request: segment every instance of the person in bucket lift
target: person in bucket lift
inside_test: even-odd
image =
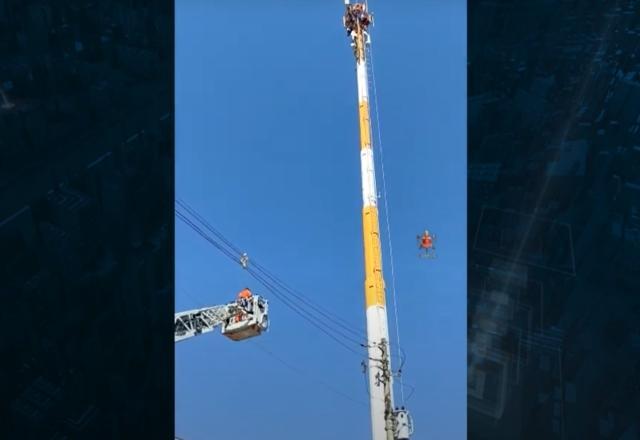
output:
[[[244,310],[248,313],[251,311],[250,302],[253,295],[248,287],[246,287],[238,293],[237,298],[237,302],[243,310]],[[235,320],[236,322],[240,321],[244,313],[240,311],[236,316]]]

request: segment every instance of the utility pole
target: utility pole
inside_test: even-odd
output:
[[[368,74],[367,67],[366,46],[370,44],[368,29],[373,19],[364,3],[349,4],[349,0],[345,0],[346,10],[343,22],[351,41],[356,61],[359,114],[363,209],[362,213],[365,275],[365,299],[367,328],[368,368],[372,436],[373,440],[392,440],[409,437],[401,434],[398,425],[399,415],[405,418],[409,415],[404,411],[394,411],[392,372],[390,362],[389,336],[383,273],[375,172],[371,135]]]

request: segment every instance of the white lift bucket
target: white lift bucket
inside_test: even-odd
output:
[[[246,309],[240,305],[233,304],[231,305],[236,313],[224,322],[221,328],[221,333],[230,339],[235,341],[239,341],[260,335],[268,328],[268,302],[259,296],[254,296],[248,299],[248,303]]]

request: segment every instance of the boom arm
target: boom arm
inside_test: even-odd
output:
[[[175,342],[179,342],[186,339],[205,333],[211,332],[217,327],[223,324],[223,322],[233,316],[238,307],[233,304],[228,304],[180,312],[175,314],[175,335]]]

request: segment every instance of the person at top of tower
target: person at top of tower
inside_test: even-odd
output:
[[[355,30],[356,26],[356,18],[353,9],[349,6],[345,15],[344,20],[344,24],[347,31],[347,34],[350,35]]]
[[[353,12],[354,19],[360,21],[362,25],[366,27],[370,24],[370,17],[366,10],[366,5],[359,3],[353,5]]]
[[[371,19],[369,15],[366,11],[365,5],[360,3],[355,3],[357,4],[348,5],[344,23],[347,30],[347,34],[351,36],[352,32],[356,29],[358,23],[365,28],[371,23]]]

